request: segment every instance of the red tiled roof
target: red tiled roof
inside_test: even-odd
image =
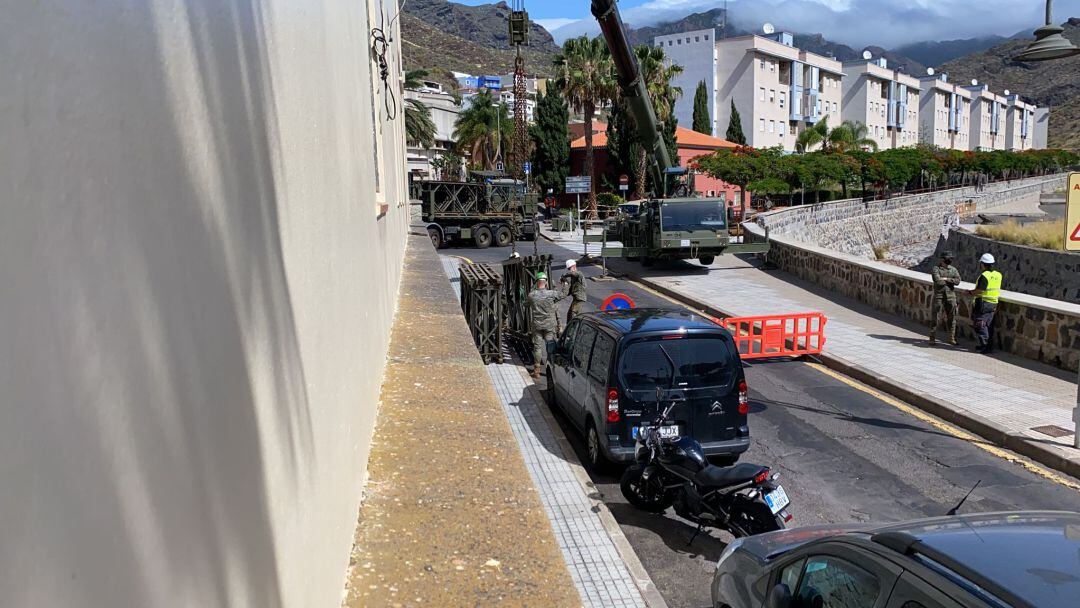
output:
[[[681,127],[677,127],[676,134],[676,141],[680,149],[686,148],[708,150],[712,150],[724,148],[736,148],[737,144],[723,139],[700,133]],[[593,134],[593,144],[594,148],[606,147],[607,143],[606,131]],[[572,150],[585,148],[585,139],[584,135],[572,141],[571,146]]]

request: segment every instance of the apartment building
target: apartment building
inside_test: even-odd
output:
[[[958,150],[970,150],[970,116],[971,92],[964,88],[948,82],[947,73],[920,77],[919,130],[919,143]]]
[[[683,67],[683,73],[672,83],[692,93],[701,81],[706,82],[714,134],[725,134],[730,120],[732,101],[738,110],[747,143],[754,147],[780,147],[793,152],[799,131],[829,116],[832,124],[839,124],[843,73],[842,64],[836,60],[801,50],[793,46],[791,33],[779,32],[768,37],[753,35],[717,40],[713,28],[655,37],[654,44],[663,48],[670,59]],[[693,94],[687,94],[676,103],[675,113],[681,125],[692,124]]]
[[[1007,102],[1005,120],[1005,149],[1015,151],[1034,149],[1034,125],[1037,106],[1022,101],[1017,94],[1010,94],[1006,89],[1005,93]]]
[[[1007,100],[1004,96],[991,92],[986,84],[975,84],[965,87],[971,94],[969,130],[970,136],[968,149],[976,151],[1006,150],[1006,127],[1005,123]]]
[[[1039,107],[1034,110],[1033,140],[1032,149],[1044,149],[1048,147],[1048,130],[1050,111],[1050,107]]]
[[[913,146],[918,143],[919,125],[919,104],[920,84],[918,79],[897,70],[889,69],[885,57],[872,60],[863,60],[843,63],[843,69],[841,115],[842,120],[861,122],[867,126],[868,136],[876,142],[879,149]]]

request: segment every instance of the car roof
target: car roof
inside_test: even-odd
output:
[[[679,308],[635,308],[586,313],[581,315],[611,328],[623,335],[651,332],[660,332],[702,330],[723,330],[720,326],[707,317]]]
[[[938,517],[886,525],[858,524],[807,526],[744,538],[739,549],[762,564],[810,542],[856,538],[869,540],[883,549],[893,551],[899,556],[919,557],[926,563],[934,564],[996,595],[1014,605],[1047,606],[1065,606],[1080,596],[1080,513],[1045,511],[1023,511]]]
[[[872,531],[871,540],[907,554],[920,556],[940,565],[1015,605],[1022,602],[1032,606],[1073,606],[1080,596],[1080,514],[1070,512],[1030,511],[977,514],[935,518],[888,526]]]

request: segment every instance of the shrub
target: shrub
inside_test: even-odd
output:
[[[976,230],[976,234],[995,240],[1051,250],[1062,250],[1064,243],[1064,220],[1039,222],[1021,226],[1016,220],[1007,220],[1000,224],[979,225]]]

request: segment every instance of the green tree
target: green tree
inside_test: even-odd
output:
[[[431,110],[419,99],[406,99],[404,110],[404,120],[406,140],[408,144],[425,148],[431,148],[435,143],[436,127],[431,117]],[[410,70],[405,73],[405,90],[416,90],[423,86],[423,80],[429,73],[425,70]]]
[[[534,114],[535,122],[529,128],[530,137],[533,143],[532,164],[533,179],[542,194],[546,194],[549,190],[557,194],[563,190],[569,166],[569,155],[570,151],[567,130],[569,115],[567,105],[557,90],[553,89],[547,94],[539,94]]]
[[[594,169],[593,118],[597,108],[615,96],[616,86],[613,61],[602,37],[591,38],[583,36],[567,40],[553,61],[556,73],[555,85],[574,111],[583,114],[586,146],[585,170],[591,179],[591,191],[588,198],[590,217],[596,217],[596,178]]]
[[[694,131],[712,136],[712,130],[710,114],[708,103],[708,95],[705,81],[701,80],[698,85],[695,92],[693,107],[692,127]]]
[[[841,153],[856,150],[868,149],[874,151],[878,151],[878,145],[876,141],[869,137],[869,128],[863,123],[859,121],[844,121],[841,125],[829,131],[827,136],[828,148],[833,151]]]
[[[453,151],[446,151],[432,159],[431,164],[432,168],[436,169],[439,179],[450,181],[459,181],[461,178],[461,170],[463,163],[462,157]]]
[[[746,140],[741,123],[741,117],[732,98],[731,105],[729,122],[725,137],[730,142],[744,146],[746,145]]]
[[[468,105],[461,111],[455,124],[454,135],[458,148],[469,155],[472,165],[489,171],[494,168],[499,150],[510,149],[512,122],[509,118],[506,105],[495,101],[490,92],[485,89],[476,94]]]
[[[806,128],[799,133],[796,138],[795,151],[801,153],[805,153],[811,151],[815,146],[822,145],[823,147],[827,144],[830,132],[827,124],[828,116],[826,115],[816,123]]]
[[[700,157],[696,161],[696,168],[712,177],[740,188],[740,197],[744,204],[748,185],[753,182],[763,178],[757,159],[759,152],[749,147],[740,146],[734,149],[720,149],[712,154]]]

